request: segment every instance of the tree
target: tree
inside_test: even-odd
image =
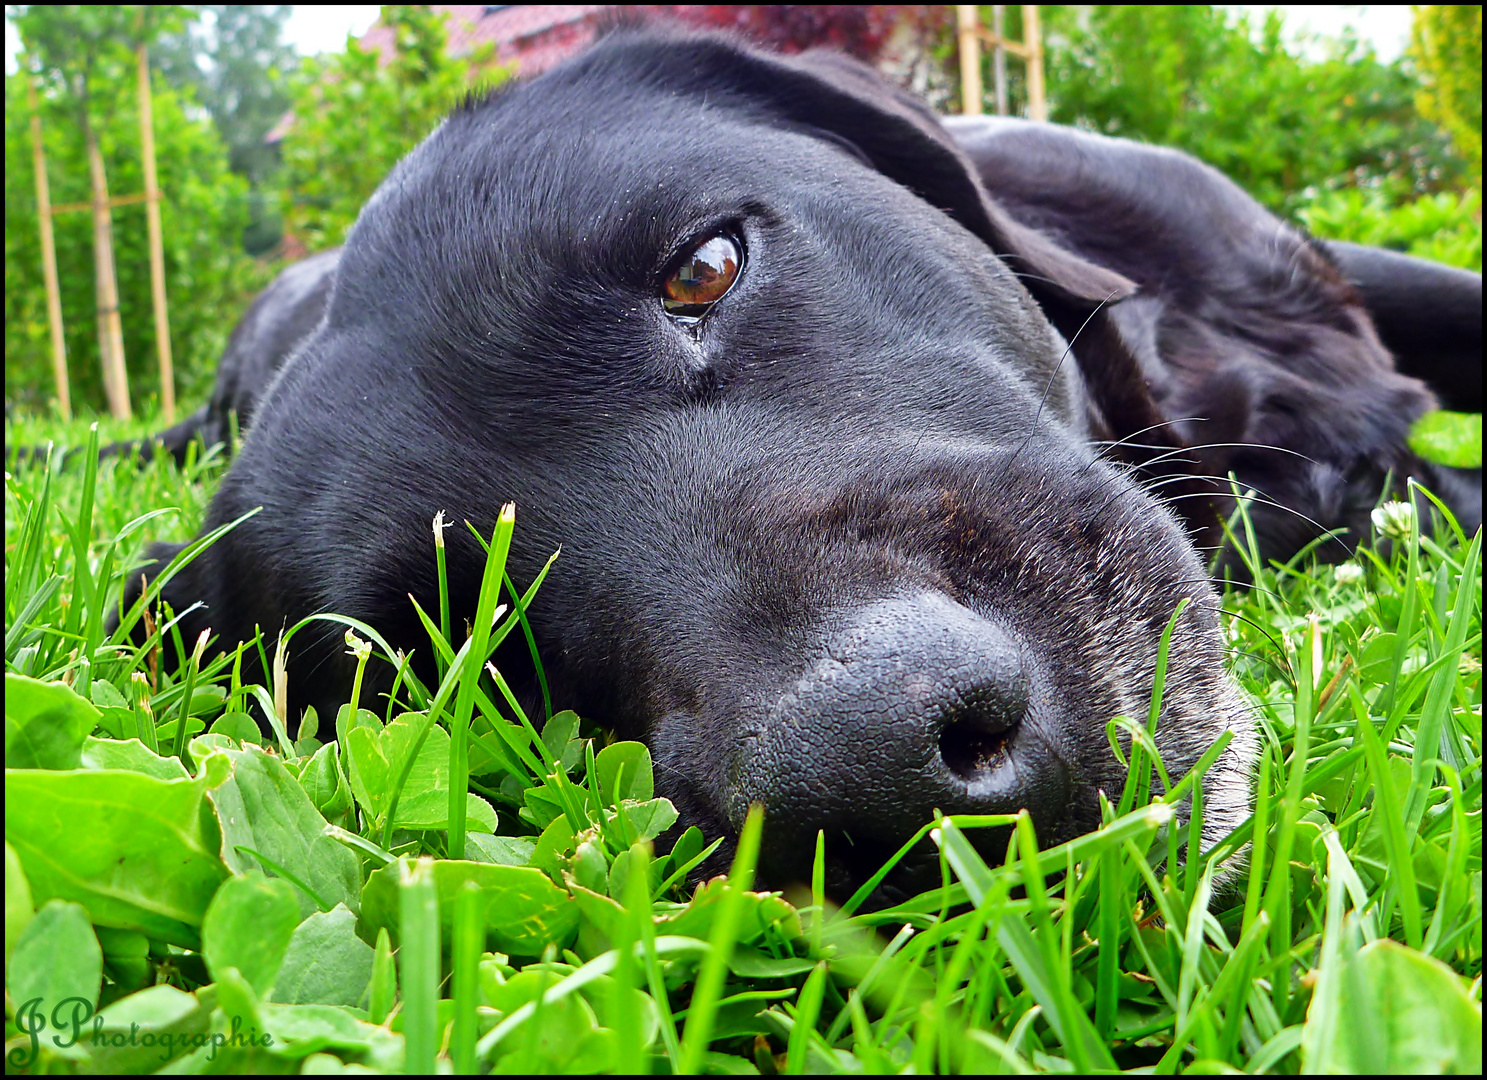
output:
[[[1423,119],[1414,107],[1415,83],[1403,63],[1383,64],[1353,36],[1344,35],[1320,61],[1293,55],[1282,42],[1283,17],[1272,10],[1257,27],[1243,15],[1210,5],[1049,7],[1042,8],[1050,120],[1182,149],[1221,169],[1272,210],[1289,215],[1319,187],[1384,185],[1398,198],[1434,190],[1463,177],[1463,166],[1439,130]],[[1021,64],[1009,64],[1014,104],[1025,100]],[[1008,33],[1021,35],[1020,8],[1008,7]]]
[[[189,92],[206,107],[229,150],[230,169],[250,182],[250,220],[243,238],[244,249],[255,255],[266,253],[280,241],[283,223],[278,211],[277,173],[279,166],[278,148],[264,138],[292,105],[286,80],[299,65],[294,48],[281,40],[284,24],[292,9],[286,5],[215,5],[201,8],[202,17],[186,25],[179,33],[164,36],[152,54],[163,77],[173,86]]]
[[[1482,9],[1480,5],[1446,6],[1415,6],[1411,52],[1422,77],[1416,100],[1420,113],[1445,129],[1480,185],[1482,168]]]
[[[5,124],[7,169],[5,179],[5,340],[7,401],[40,406],[51,393],[50,358],[30,149],[27,64],[44,66],[39,96],[53,204],[90,200],[89,133],[113,195],[143,191],[133,44],[141,30],[139,8],[36,8],[14,12],[28,51],[20,73],[7,78]],[[239,251],[238,240],[246,220],[246,185],[227,171],[226,151],[210,122],[189,115],[190,101],[157,77],[152,79],[159,181],[163,193],[164,253],[178,385],[183,397],[204,396],[235,311],[262,276]],[[85,212],[55,218],[57,258],[73,399],[79,406],[101,406],[103,395],[96,313],[92,226]],[[113,211],[112,245],[117,273],[119,320],[133,397],[158,393],[144,208],[135,204]]]
[[[488,45],[458,59],[448,54],[444,17],[425,6],[383,6],[381,20],[395,29],[394,53],[386,58],[348,38],[346,52],[305,62],[292,87],[294,122],[283,142],[284,215],[288,228],[313,251],[340,244],[366,201],[397,161],[433,130],[443,115],[474,88],[495,86],[507,76],[506,70],[491,67],[495,49]]]
[[[210,18],[199,19],[171,40],[169,57],[162,55],[156,62],[173,86],[191,85],[198,101],[206,107],[229,150],[230,168],[257,187],[269,179],[278,167],[277,152],[265,142],[265,136],[290,108],[291,100],[285,81],[299,63],[293,47],[281,40],[285,22],[293,9],[287,5],[212,5],[202,12]]]

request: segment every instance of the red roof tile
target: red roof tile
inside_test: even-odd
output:
[[[433,10],[446,16],[450,55],[460,56],[485,43],[495,44],[497,62],[516,63],[518,74],[529,75],[540,72],[581,49],[593,38],[593,18],[608,5],[433,5]],[[387,53],[393,46],[393,31],[379,21],[360,40],[361,46]]]

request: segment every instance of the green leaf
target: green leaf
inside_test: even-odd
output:
[[[323,833],[327,824],[300,783],[288,773],[280,759],[251,744],[240,750],[217,750],[211,755],[232,762],[231,778],[208,796],[216,807],[222,833],[221,859],[237,874],[253,869],[280,876],[287,873],[312,892],[313,896],[296,887],[300,918],[342,902],[354,912],[360,905],[360,868],[353,852]]]
[[[1480,1005],[1472,1001],[1461,978],[1441,962],[1394,941],[1381,938],[1361,948],[1342,968],[1337,1021],[1329,1025],[1326,1039],[1303,1036],[1303,1071],[1328,1073],[1393,1074],[1482,1074],[1482,1018]],[[1313,1028],[1313,1018],[1309,1013],[1307,1027]]]
[[[26,873],[35,900],[68,899],[84,905],[94,924],[141,931],[153,938],[194,949],[199,944],[198,929],[213,894],[228,874],[219,856],[220,832],[204,796],[229,776],[229,762],[213,766],[209,759],[197,779],[165,781],[132,772],[88,770],[71,771],[7,770],[5,778],[5,832]]]
[[[83,740],[97,726],[101,714],[95,706],[61,682],[44,682],[7,671],[5,678],[5,763],[7,768],[73,769],[79,768]]]
[[[352,785],[358,800],[375,821],[385,816],[392,795],[391,788],[426,718],[422,713],[404,713],[384,727],[363,725],[351,729],[346,739],[352,762]],[[450,740],[447,731],[435,724],[425,737],[397,802],[394,827],[418,830],[448,829]],[[473,826],[492,833],[498,826],[494,809],[476,794],[467,795],[467,814]]]
[[[783,991],[748,991],[730,996],[719,1002],[713,1023],[712,1038],[716,1041],[746,1035],[769,1034],[773,1029],[771,1023],[762,1015],[772,1001],[794,997],[797,990],[791,988]]]
[[[799,938],[801,931],[798,914],[793,906],[777,893],[747,891],[742,894],[742,905],[734,947],[752,943],[772,927],[779,926],[787,938]],[[656,920],[656,934],[674,935],[708,940],[722,899],[726,891],[726,877],[718,876],[702,885],[684,909]]]
[[[260,1007],[261,1002],[252,985],[235,967],[228,966],[215,972],[218,1006],[225,1018],[231,1018],[230,1023],[235,1023],[243,1030],[266,1030],[267,1026]],[[263,1066],[252,1062],[258,1047],[231,1046],[227,1048],[229,1052],[228,1061],[237,1071],[264,1071]]]
[[[595,758],[595,766],[598,777],[601,797],[606,806],[613,806],[623,799],[642,801],[650,800],[654,795],[652,761],[649,748],[642,743],[630,741],[614,742],[599,751]],[[617,779],[620,786],[616,788]]]
[[[169,985],[162,984],[143,989],[108,1005],[100,1011],[99,1018],[103,1021],[98,1040],[87,1039],[92,1067],[102,1074],[123,1075],[144,1075],[161,1069],[163,1065],[189,1052],[193,1037],[205,1035],[209,1031],[213,1005]],[[215,995],[209,990],[203,990],[202,995],[214,1003]]]
[[[375,1071],[386,1073],[402,1072],[404,1067],[404,1039],[384,1027],[359,1020],[341,1007],[309,1004],[294,1005],[265,1002],[257,1009],[264,1028],[274,1041],[268,1053],[279,1060],[299,1061],[322,1052],[338,1053]],[[251,1071],[267,1071],[263,1064]],[[280,1070],[284,1067],[273,1062]]]
[[[572,898],[537,868],[487,864],[460,860],[437,860],[432,865],[440,903],[441,940],[449,940],[454,897],[462,884],[468,880],[480,888],[489,947],[508,954],[539,957],[549,943],[561,949],[570,943],[578,925],[578,909]],[[360,932],[364,940],[374,937],[379,927],[388,929],[395,943],[398,937],[397,864],[374,870],[363,889]]]
[[[547,786],[524,788],[523,795],[524,806],[517,812],[522,820],[544,830],[554,824],[557,819],[562,818],[566,821],[563,805],[559,797]]]
[[[813,960],[801,957],[791,957],[775,958],[757,949],[736,948],[730,958],[729,967],[734,974],[744,978],[784,978],[812,971],[816,964]]]
[[[544,829],[538,838],[528,862],[532,866],[540,868],[556,879],[576,845],[572,826],[565,816],[559,813]]]
[[[704,850],[707,845],[707,841],[702,831],[695,826],[689,826],[681,835],[673,846],[669,858],[667,870],[668,875],[675,872],[685,866]]]
[[[1421,458],[1444,465],[1460,468],[1480,468],[1482,464],[1482,417],[1480,413],[1468,414],[1443,410],[1433,410],[1422,415],[1412,426],[1408,436],[1408,446]]]
[[[342,903],[331,911],[311,914],[294,931],[274,985],[272,999],[283,1003],[356,1006],[365,994],[372,974],[374,950],[355,935],[356,916]]]
[[[130,708],[130,704],[120,690],[111,683],[101,678],[92,682],[89,692],[89,697],[93,704],[101,709],[109,707],[120,708]]]
[[[69,999],[85,999],[91,1008],[98,1004],[103,968],[103,954],[85,910],[78,904],[60,900],[52,900],[44,904],[21,932],[15,944],[6,990],[19,1008],[33,999],[40,999],[39,1009],[47,1016]],[[64,1016],[72,1010],[64,1006],[61,1011]]]
[[[299,779],[301,785],[318,811],[328,820],[340,819],[350,808],[352,801],[351,789],[340,766],[336,743],[327,743],[316,750],[308,765],[304,768]]]
[[[208,909],[202,928],[202,951],[214,979],[221,981],[227,968],[235,968],[260,997],[266,997],[271,991],[299,920],[299,903],[296,890],[286,881],[269,878],[254,870],[246,875],[234,876],[221,886]]]
[[[149,960],[149,939],[137,932],[96,926],[94,930],[104,954],[105,972],[117,985],[108,989],[111,995],[118,996],[134,992],[152,984],[155,978],[155,971]]]
[[[663,797],[639,803],[626,799],[623,804],[628,822],[641,838],[652,839],[659,835],[677,821],[679,815],[672,803]],[[612,822],[617,820],[618,814],[605,810],[606,821]]]
[[[536,845],[536,839],[529,837],[496,836],[488,833],[472,832],[467,834],[467,853],[472,861],[515,866],[524,866],[530,862]]]
[[[262,735],[259,726],[249,713],[235,711],[224,714],[212,723],[209,732],[217,734],[224,734],[239,743],[262,744]]]
[[[569,1073],[592,1073],[609,1070],[614,1051],[614,1032],[601,1028],[594,1010],[582,994],[574,993],[544,1004],[527,1024],[528,1028],[502,1043],[499,1049],[508,1051],[497,1059],[495,1073],[507,1075]],[[559,976],[550,971],[527,970],[518,973],[495,989],[491,1006],[509,1015],[557,983]]]
[[[582,751],[582,742],[576,738],[579,725],[579,716],[571,710],[564,710],[553,715],[542,728],[541,737],[544,744],[554,759],[560,762],[565,769],[571,768],[576,763]]]
[[[1390,631],[1373,636],[1363,648],[1357,658],[1358,678],[1365,680],[1365,684],[1383,682],[1388,676],[1397,646],[1397,634]]]
[[[359,1020],[338,1006],[287,1006],[266,1001],[258,1008],[263,1027],[274,1040],[268,1054],[280,1061],[298,1062],[316,1053],[335,1053],[379,1073],[400,1073],[403,1069],[403,1038],[381,1026]],[[266,1071],[265,1065],[271,1064],[281,1070],[285,1067],[277,1062],[266,1062],[252,1071]]]
[[[7,986],[10,959],[16,940],[34,915],[34,907],[29,884],[19,858],[7,841],[5,848],[4,882],[5,886],[5,967],[7,974]]]
[[[163,780],[178,780],[189,779],[189,774],[178,758],[160,756],[152,751],[136,738],[124,740],[94,738],[90,736],[84,742],[81,757],[81,766],[86,769],[134,771]]]
[[[570,862],[570,869],[574,880],[580,885],[594,892],[604,894],[608,888],[608,875],[609,867],[604,855],[603,844],[595,838],[585,840],[578,844]]]

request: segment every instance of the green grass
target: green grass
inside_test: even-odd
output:
[[[538,583],[510,583],[503,562],[521,508],[491,536],[475,638],[455,642],[446,606],[424,615],[441,682],[425,687],[405,666],[393,701],[353,699],[335,718],[284,716],[282,686],[243,686],[234,656],[197,655],[161,612],[144,647],[105,633],[104,611],[145,539],[191,539],[222,467],[218,457],[183,472],[167,460],[6,475],[6,1028],[8,1068],[16,1071],[317,1070],[354,1065],[428,1073],[443,1058],[459,1072],[680,1071],[1450,1071],[1481,1072],[1481,540],[1447,526],[1421,537],[1406,514],[1381,515],[1395,540],[1339,566],[1255,567],[1255,585],[1224,596],[1233,668],[1264,734],[1254,817],[1209,851],[1172,807],[1188,796],[1200,821],[1205,761],[1153,801],[1152,754],[1142,755],[1100,831],[1041,851],[1027,817],[941,818],[923,832],[942,854],[944,887],[887,911],[861,912],[861,893],[837,910],[820,893],[786,899],[749,890],[759,837],[752,817],[727,879],[685,887],[716,839],[690,829],[664,857],[649,845],[676,815],[654,792],[647,749],[613,742],[570,713],[526,717],[485,657],[542,602]],[[86,442],[86,426],[8,421],[6,443]],[[1012,824],[1004,861],[988,865],[966,838],[971,829]],[[361,666],[393,662],[372,628],[343,621]],[[1232,889],[1214,882],[1229,857],[1251,858]],[[187,660],[173,676],[152,652],[161,646]],[[253,710],[272,716],[274,733],[261,748]]]

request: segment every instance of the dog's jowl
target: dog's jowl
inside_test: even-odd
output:
[[[266,341],[277,309],[292,321],[329,295],[313,333],[232,390],[254,408],[246,439],[210,510],[206,530],[260,507],[167,586],[177,612],[200,600],[184,638],[209,625],[224,646],[322,610],[364,619],[422,664],[429,646],[408,594],[429,611],[438,604],[429,524],[437,511],[489,533],[502,503],[519,507],[510,572],[523,583],[563,549],[529,616],[555,700],[653,747],[658,787],[692,824],[732,837],[755,800],[766,808],[764,879],[778,885],[807,874],[816,831],[826,829],[832,891],[854,887],[933,813],[1030,812],[1045,843],[1097,825],[1099,790],[1118,794],[1124,776],[1106,741],[1110,718],[1146,715],[1159,640],[1180,602],[1156,743],[1177,777],[1226,731],[1233,739],[1206,778],[1205,832],[1216,840],[1246,816],[1254,727],[1226,674],[1214,594],[1192,538],[1214,536],[1215,507],[1150,383],[1121,302],[1141,299],[1134,268],[1101,266],[1069,238],[1038,231],[998,206],[964,153],[924,107],[840,56],[772,57],[721,39],[618,31],[569,64],[458,110],[392,173],[362,213],[342,253],[259,312]],[[330,626],[290,653],[290,705],[330,715],[347,699],[352,667]],[[485,555],[464,528],[445,531],[455,624],[472,616]],[[496,660],[533,706],[539,701],[524,643]],[[912,865],[893,887],[920,882]]]

